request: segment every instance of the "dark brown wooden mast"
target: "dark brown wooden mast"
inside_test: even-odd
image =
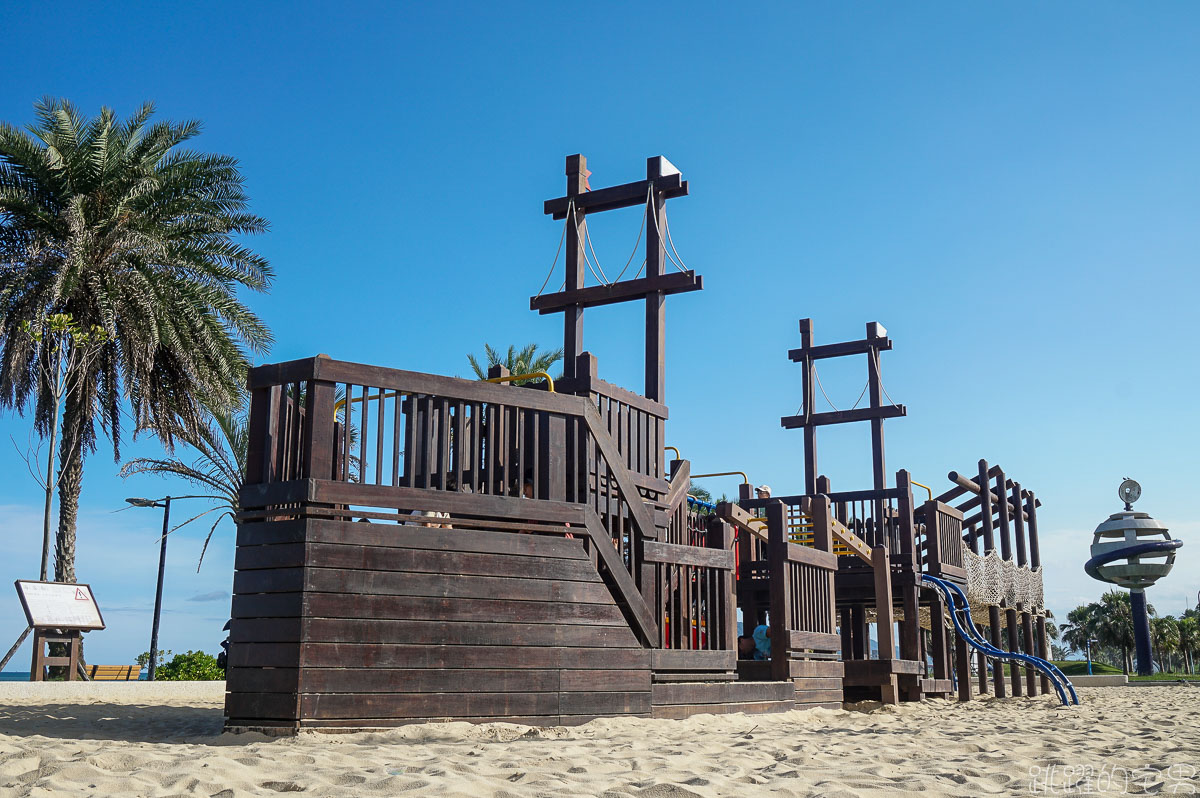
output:
[[[531,297],[530,308],[542,314],[562,312],[564,316],[564,379],[568,381],[578,376],[576,361],[583,352],[583,316],[585,308],[638,300],[646,301],[645,378],[644,395],[655,402],[664,403],[665,296],[703,289],[703,279],[691,270],[666,274],[667,255],[664,240],[666,199],[688,195],[688,185],[676,168],[663,156],[648,158],[645,180],[589,191],[586,157],[576,154],[566,158],[567,195],[544,202],[544,213],[566,221],[566,285],[560,292]],[[585,268],[586,214],[647,204],[645,276],[601,285],[585,286]]]
[[[801,347],[788,351],[789,359],[803,366],[803,406],[801,414],[781,417],[781,424],[785,429],[804,429],[804,461],[805,493],[816,494],[818,471],[816,427],[827,425],[870,420],[872,429],[872,463],[874,490],[884,490],[887,486],[883,425],[884,419],[906,416],[906,406],[894,404],[884,406],[881,399],[883,392],[880,370],[879,352],[892,349],[892,342],[883,326],[876,322],[866,324],[866,338],[855,341],[822,345],[813,345],[813,321],[807,318],[800,320]],[[869,407],[814,413],[815,399],[816,360],[854,355],[868,354],[868,379]]]

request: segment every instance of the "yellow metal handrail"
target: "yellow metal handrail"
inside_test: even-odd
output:
[[[678,448],[671,446],[664,446],[664,451],[670,450],[674,452],[676,460],[682,460],[681,454]]]
[[[929,496],[929,500],[932,501],[933,497],[932,489],[928,486],[910,479],[910,484],[923,488],[928,492]]]
[[[485,381],[491,383],[504,383],[540,377],[546,380],[549,392],[554,393],[555,389],[554,379],[546,372],[539,371],[525,374],[511,375],[500,377],[486,379]]]
[[[741,476],[744,484],[750,484],[750,481],[745,472],[739,471],[730,471],[726,472],[717,472],[705,474],[695,474],[691,475],[691,479],[696,479],[723,476]]]

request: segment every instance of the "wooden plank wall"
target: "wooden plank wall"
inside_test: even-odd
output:
[[[230,727],[275,725],[290,728],[389,726],[427,720],[500,721],[569,725],[600,716],[651,714],[651,651],[641,647],[580,542],[551,536],[318,519],[242,524],[238,533],[226,709]]]

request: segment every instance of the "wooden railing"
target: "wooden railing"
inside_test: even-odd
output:
[[[597,375],[597,362],[595,356],[585,352],[577,358],[576,377],[558,380],[557,389],[561,392],[586,397],[596,405],[603,426],[616,444],[618,452],[626,468],[643,479],[638,480],[640,486],[653,493],[662,493],[667,476],[663,459],[664,428],[668,413],[667,406],[602,380]]]
[[[801,513],[801,505],[822,495],[828,496],[833,517],[861,539],[871,548],[881,545],[887,546],[893,568],[912,568],[916,560],[916,531],[910,478],[907,471],[897,471],[897,487],[880,490],[833,492],[829,490],[829,480],[824,477],[819,478],[817,496],[796,495],[773,497],[769,499],[742,499],[738,504],[759,515],[774,501],[782,501],[793,519]],[[861,559],[839,546],[836,551],[841,557],[840,565],[843,569],[868,568]]]
[[[832,551],[832,538],[827,524],[822,518],[814,526],[814,543],[810,547],[790,542],[786,507],[783,502],[774,499],[766,507],[771,588],[770,622],[773,678],[786,679],[795,676],[791,663],[798,660],[835,658],[841,642],[836,630],[834,575],[838,567],[838,558]]]
[[[935,500],[929,500],[919,509],[920,549],[925,572],[933,576],[948,579],[957,583],[965,584],[966,578],[963,550],[963,513],[956,508]]]
[[[652,441],[662,441],[659,427],[648,434],[632,410],[611,407],[605,419],[595,398],[341,362],[322,356],[254,369],[250,376],[251,401],[247,477],[240,517],[241,523],[312,516],[570,535],[582,541],[641,637],[651,647],[735,652],[736,630],[732,604],[733,555],[722,535],[686,512],[686,470],[675,485],[660,479],[661,455],[646,451]],[[447,514],[413,521],[411,514]],[[694,624],[703,634],[684,634]]]

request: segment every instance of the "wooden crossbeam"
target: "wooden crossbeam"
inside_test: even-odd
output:
[[[856,341],[797,348],[789,350],[787,355],[792,362],[801,362],[807,357],[812,360],[824,359],[859,354],[866,354],[873,350],[887,351],[892,349],[893,343],[890,338],[875,338]]]
[[[807,417],[800,415],[781,417],[781,425],[786,429],[793,429],[867,420],[879,420],[890,418],[906,416],[906,405],[894,405],[875,408],[870,407],[844,411],[835,411],[814,413]]]
[[[756,521],[753,515],[739,505],[728,502],[721,502],[716,505],[715,513],[718,517],[735,526],[766,541],[768,540],[768,533],[766,525],[760,521]]]
[[[652,276],[605,285],[599,285],[567,290],[530,298],[530,309],[537,311],[542,315],[558,312],[571,307],[588,308],[618,303],[634,299],[641,299],[656,292],[666,295],[702,290],[703,278],[690,271]]]
[[[831,518],[831,531],[834,538],[840,542],[868,564],[873,564],[873,556],[872,549],[860,538],[836,518]]]
[[[652,186],[663,193],[663,198],[668,199],[688,195],[688,182],[681,179],[680,173],[667,175],[604,188],[586,192],[574,196],[576,210],[593,213],[644,204]],[[550,215],[556,220],[565,219],[572,196],[567,196],[544,201],[544,213]]]

